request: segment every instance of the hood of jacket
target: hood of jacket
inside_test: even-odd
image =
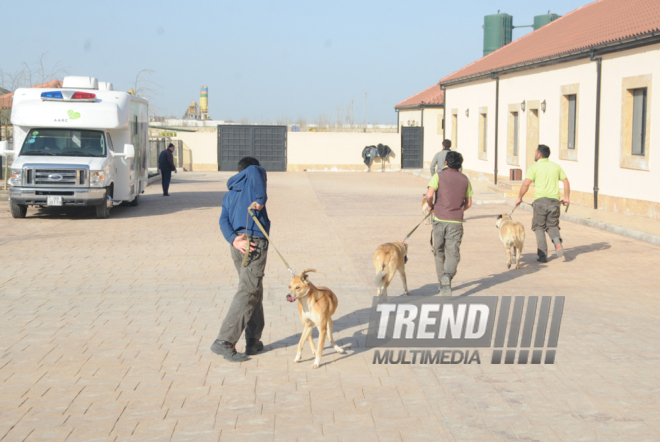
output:
[[[227,182],[227,188],[230,190],[239,192],[243,190],[247,184],[248,178],[248,174],[252,171],[249,169],[255,168],[260,175],[264,182],[266,181],[266,171],[260,166],[252,165],[230,178]]]

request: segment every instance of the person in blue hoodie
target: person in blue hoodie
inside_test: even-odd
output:
[[[229,192],[224,196],[219,224],[223,235],[230,245],[230,253],[239,276],[239,286],[220,329],[219,335],[211,347],[213,352],[232,362],[240,362],[246,360],[248,355],[254,355],[263,349],[263,344],[260,340],[265,323],[263,309],[263,280],[268,248],[268,242],[259,228],[248,214],[248,208],[253,208],[253,212],[268,234],[270,230],[270,222],[265,205],[267,200],[267,175],[257,159],[252,157],[243,157],[238,164],[238,174],[230,178],[227,183]],[[245,353],[238,353],[235,346],[244,330],[247,344]],[[242,264],[247,247],[249,254],[246,268]],[[250,245],[247,244],[246,231],[250,237]]]

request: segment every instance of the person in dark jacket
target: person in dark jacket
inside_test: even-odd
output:
[[[162,180],[163,196],[169,196],[168,192],[171,179],[172,172],[177,173],[173,158],[173,152],[175,148],[174,144],[170,143],[167,149],[166,149],[160,154],[158,162],[158,166],[160,170]]]
[[[270,222],[265,206],[267,199],[267,175],[257,159],[252,157],[243,157],[238,164],[238,174],[230,178],[227,183],[229,191],[224,197],[219,224],[224,237],[230,245],[230,253],[239,276],[238,288],[223,322],[217,338],[211,347],[213,352],[232,362],[240,362],[246,360],[248,355],[254,355],[263,349],[263,344],[260,340],[265,323],[263,309],[263,279],[268,249],[268,241],[250,216],[248,220],[248,208],[252,208],[255,215],[268,234],[270,230]],[[237,352],[235,346],[244,330],[246,341],[246,353]],[[246,250],[249,255],[246,267],[242,264]],[[250,237],[250,244],[247,243],[246,232]]]

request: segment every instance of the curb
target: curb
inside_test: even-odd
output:
[[[644,232],[594,220],[580,217],[562,212],[559,219],[595,228],[624,236],[641,241],[651,243],[656,245],[660,245],[660,236]],[[520,208],[526,211],[533,212],[531,205],[521,204]],[[508,205],[513,206],[516,201],[510,200],[506,200]]]

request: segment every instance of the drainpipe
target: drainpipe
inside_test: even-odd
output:
[[[399,109],[397,108],[395,108],[395,110],[397,114],[397,135],[399,132],[399,116],[400,118]]]
[[[446,112],[447,108],[446,103],[446,87],[440,83],[440,87],[443,92],[443,118],[442,122],[443,128],[443,142],[446,138]]]
[[[601,87],[602,65],[602,57],[595,57],[595,51],[591,51],[591,55],[590,59],[597,62],[597,73],[596,96],[596,113],[595,128],[594,175],[594,185],[593,189],[594,205],[594,209],[598,209],[598,195],[599,187],[598,189],[599,177],[599,151],[600,129],[600,118],[601,96]]]
[[[419,107],[421,115],[421,119],[420,126],[424,127],[424,119],[423,115],[424,111],[424,107],[420,105]]]
[[[495,131],[494,154],[494,159],[495,163],[494,168],[494,184],[497,184],[498,178],[498,133],[499,105],[499,77],[492,73],[490,77],[496,81],[496,86],[495,109]]]

